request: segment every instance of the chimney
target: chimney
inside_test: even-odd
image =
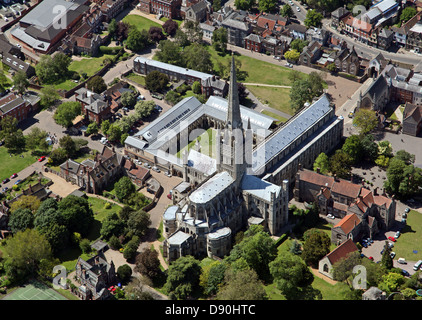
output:
[[[377,196],[378,194],[378,188],[377,186],[374,190],[374,195]]]
[[[320,168],[318,166],[316,171],[318,172],[316,173],[320,173]]]
[[[335,176],[333,176],[335,181],[338,182],[339,180],[336,174],[333,175]]]

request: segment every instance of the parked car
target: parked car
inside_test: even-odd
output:
[[[299,7],[297,5],[296,8],[297,12],[300,12],[301,11]]]
[[[161,112],[163,111],[161,110],[163,110],[161,106],[157,105],[156,104],[155,109],[156,111]]]
[[[368,259],[371,259],[369,260],[374,261],[374,258],[371,256],[369,256]]]
[[[404,212],[407,213],[409,213],[410,209],[410,208],[407,207]]]
[[[118,112],[117,114],[116,112],[116,116],[120,117],[121,118],[124,116],[122,114]]]
[[[45,156],[41,156],[38,160],[38,162],[41,162],[45,160],[47,158]]]
[[[410,273],[406,270],[402,269],[402,274],[407,277],[411,276],[410,275]]]
[[[172,177],[172,174],[170,172],[166,171],[164,174],[168,177]]]
[[[422,260],[420,260],[416,262],[413,268],[414,271],[417,271],[422,265]]]
[[[8,178],[5,179],[1,182],[4,184],[10,181],[10,179]]]
[[[167,194],[167,198],[171,200],[172,199],[172,195],[171,194]]]
[[[18,176],[17,173],[15,173],[11,175],[10,179],[16,178]]]
[[[397,231],[394,237],[395,237],[395,239],[399,238],[400,236],[400,231]]]
[[[291,68],[294,66],[290,63],[286,63],[285,66]]]
[[[146,168],[151,169],[151,166],[147,163],[142,164],[146,167]]]
[[[158,173],[160,173],[161,172],[159,168],[155,166],[151,168],[153,169],[152,170]]]
[[[335,219],[334,215],[330,214],[329,214],[326,216],[330,219]]]
[[[354,114],[354,112],[352,111],[350,112],[349,112],[348,116],[349,118],[353,118]]]
[[[391,252],[390,255],[391,258],[393,259],[395,257],[396,253],[395,252]]]
[[[407,264],[406,260],[404,258],[400,258],[396,261],[400,264]]]
[[[20,179],[16,181],[15,184],[16,185],[17,185],[23,180]]]
[[[391,236],[389,236],[388,239],[389,240],[393,242],[397,241],[395,240],[397,239]]]

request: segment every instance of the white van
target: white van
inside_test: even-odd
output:
[[[414,271],[416,271],[420,268],[422,264],[422,260],[420,260],[416,262],[413,268]]]
[[[400,264],[406,264],[406,260],[404,258],[400,258],[396,261]]]

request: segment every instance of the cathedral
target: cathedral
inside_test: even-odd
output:
[[[227,118],[223,126],[217,130],[216,139],[217,156],[213,159],[194,150],[183,156],[189,158],[185,166],[189,171],[185,176],[185,181],[174,188],[173,193],[177,202],[166,210],[163,215],[165,240],[164,245],[164,255],[169,261],[173,261],[181,256],[194,255],[223,257],[229,253],[232,247],[232,237],[239,231],[253,224],[260,224],[271,234],[276,234],[288,221],[288,182],[284,181],[281,186],[276,185],[249,174],[248,166],[250,162],[246,156],[252,154],[254,134],[248,119],[246,129],[241,115],[236,78],[235,65],[232,56],[232,62],[228,100]],[[209,174],[202,174],[192,191],[187,191],[191,185],[189,177],[195,171],[205,171]]]

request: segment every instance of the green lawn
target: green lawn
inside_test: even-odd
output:
[[[176,155],[177,157],[181,158],[185,149],[189,150],[194,147],[197,140],[199,139],[201,148],[201,153],[206,155],[212,157],[215,155],[216,150],[214,150],[214,144],[216,131],[214,129],[210,128],[206,131],[206,132],[202,133],[199,137],[190,142],[189,142],[188,146],[185,147],[178,151]]]
[[[395,244],[393,250],[396,254],[396,258],[402,257],[409,261],[416,261],[422,258],[422,243],[421,239],[422,229],[422,214],[417,211],[411,210],[408,215],[407,219],[407,223],[404,227],[401,232],[402,233]],[[418,252],[417,254],[413,253],[414,249]]]
[[[80,60],[76,60],[72,61],[69,67],[69,70],[78,72],[80,74],[84,72],[87,73],[88,77],[92,76],[93,75],[100,70],[103,66],[103,61],[106,57],[111,59],[115,56],[113,55],[105,55],[105,54],[98,57],[83,58]]]
[[[101,199],[93,197],[88,197],[88,202],[94,213],[94,218],[100,222],[101,222],[105,219],[108,214],[113,213],[117,213],[119,212],[121,208],[119,205],[109,202],[111,205],[111,207],[107,209],[105,206],[108,201]]]
[[[131,73],[127,75],[126,78],[135,82],[142,86],[145,86],[145,76],[140,75],[133,73]]]
[[[13,173],[17,173],[38,160],[36,157],[31,155],[31,151],[26,151],[21,154],[15,155],[9,156],[9,154],[6,147],[2,146],[0,148],[0,177],[1,181],[6,178],[10,177]],[[22,159],[21,155],[24,157]]]
[[[264,104],[268,104],[268,106],[276,110],[284,112],[293,116],[294,112],[290,106],[290,89],[284,88],[267,87],[259,86],[247,86],[247,89],[257,98]]]
[[[144,17],[137,15],[126,15],[128,16],[124,17],[123,22],[125,22],[129,24],[134,26],[140,31],[144,29],[149,30],[149,28],[153,26],[157,27],[161,27],[161,25]]]

